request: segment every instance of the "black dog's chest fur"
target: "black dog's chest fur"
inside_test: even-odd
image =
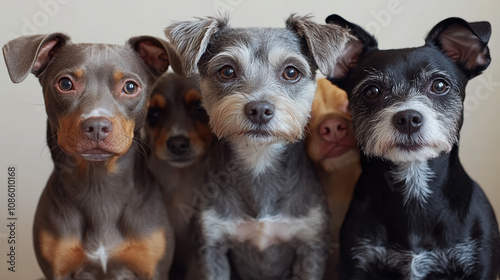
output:
[[[429,162],[430,167],[438,170],[434,179],[429,184],[432,193],[424,204],[414,200],[404,205],[402,190],[403,184],[393,183],[391,176],[391,165],[378,159],[362,157],[364,171],[357,184],[351,205],[341,232],[343,242],[342,249],[344,254],[352,255],[356,262],[355,266],[366,273],[372,273],[372,279],[431,279],[445,275],[467,279],[479,271],[488,271],[482,265],[496,265],[489,260],[494,255],[493,262],[498,262],[499,248],[491,248],[497,241],[495,218],[491,216],[492,211],[482,190],[468,177],[457,158],[457,147],[452,152]],[[348,267],[353,266],[352,260],[343,259],[341,265]],[[479,279],[494,279],[485,272]],[[351,232],[358,233],[354,237]]]

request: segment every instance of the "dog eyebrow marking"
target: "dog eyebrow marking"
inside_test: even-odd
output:
[[[476,263],[478,262],[477,255],[473,252],[477,252],[478,242],[469,238],[457,244],[453,247],[428,251],[423,250],[419,252],[390,248],[380,245],[375,245],[368,239],[363,238],[358,241],[358,246],[352,248],[351,251],[354,259],[358,261],[357,267],[365,272],[370,273],[377,270],[374,269],[386,268],[406,276],[404,279],[417,280],[423,280],[432,273],[448,273],[452,272],[459,273],[463,273],[466,277],[474,272]]]
[[[231,62],[237,64],[231,66],[235,67],[239,65],[252,65],[251,53],[249,47],[244,45],[238,46],[232,46],[225,48],[225,50],[219,53],[209,60],[208,65],[207,72],[211,74],[215,73],[221,69],[219,68]]]
[[[272,67],[276,68],[281,67],[284,63],[293,65],[298,68],[300,72],[304,72],[310,68],[307,61],[303,56],[278,48],[274,48],[269,51],[268,58],[269,63]],[[302,73],[305,74],[307,73]]]

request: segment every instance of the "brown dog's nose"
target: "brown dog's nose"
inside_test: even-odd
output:
[[[184,136],[176,136],[169,138],[167,141],[167,148],[174,154],[179,156],[185,153],[189,150],[190,144],[190,139]]]
[[[272,119],[274,115],[275,109],[271,103],[267,101],[253,101],[245,104],[245,112],[249,120],[253,123],[261,125],[268,123]]]
[[[86,120],[81,124],[81,129],[85,136],[91,140],[100,141],[105,140],[113,128],[111,121],[106,118],[90,118]]]
[[[321,122],[318,129],[318,133],[323,140],[330,142],[338,142],[343,139],[346,135],[347,131],[347,125],[346,121],[341,118],[329,118]]]
[[[412,110],[405,110],[399,112],[394,115],[393,120],[393,125],[402,133],[410,135],[413,133],[418,131],[422,125],[424,120],[423,116],[418,111]]]

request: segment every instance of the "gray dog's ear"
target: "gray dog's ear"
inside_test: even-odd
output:
[[[130,38],[127,43],[131,46],[134,51],[138,53],[141,58],[146,64],[151,72],[154,76],[158,77],[168,70],[169,65],[179,64],[178,60],[179,59],[175,57],[175,53],[166,41],[152,36],[139,36]],[[181,73],[181,70],[173,66],[175,73]]]
[[[223,28],[227,26],[227,18],[211,18],[202,19],[195,21],[187,21],[174,23],[165,29],[165,35],[178,56],[182,65],[181,67],[175,66],[175,67],[183,69],[183,74],[188,76],[197,73],[197,65],[201,57],[205,52],[210,42],[214,39],[214,35]]]
[[[69,43],[70,39],[69,37],[61,33],[54,33],[47,35],[37,35],[25,36],[9,41],[3,48],[4,57],[11,80],[15,83],[18,83],[22,81],[31,73],[38,77],[46,68],[49,63],[63,45]]]
[[[321,73],[326,76],[331,76],[334,71],[335,63],[342,52],[347,42],[356,39],[349,34],[348,30],[336,25],[324,25],[318,24],[310,20],[310,16],[301,17],[296,15],[291,15],[286,21],[286,27],[305,39],[313,59]]]

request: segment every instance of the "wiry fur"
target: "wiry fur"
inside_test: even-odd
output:
[[[324,258],[319,257],[325,249],[318,244],[324,240],[327,228],[324,197],[318,181],[306,156],[302,141],[316,87],[315,73],[318,68],[326,75],[333,69],[324,61],[334,61],[350,36],[341,28],[316,24],[307,17],[290,16],[285,28],[229,28],[225,21],[211,20],[175,24],[166,28],[166,36],[187,64],[186,71],[199,73],[203,104],[209,116],[212,130],[221,139],[209,158],[209,185],[216,195],[205,201],[199,216],[199,223],[203,247],[201,251],[201,263],[208,279],[228,279],[232,277],[244,279],[275,279],[294,276],[298,279],[320,279],[323,272]],[[245,107],[256,102],[266,103],[273,109],[272,117],[265,122],[257,122],[251,118]],[[299,73],[296,79],[285,79],[283,72],[291,66]],[[234,76],[226,79],[220,72],[226,66],[234,70]],[[306,261],[313,262],[313,266],[304,266]],[[246,236],[254,231],[256,235]]]
[[[341,263],[339,267],[341,279],[363,280],[388,279],[426,280],[431,279],[472,279],[491,280],[500,277],[500,234],[494,212],[481,188],[467,175],[459,160],[458,141],[463,119],[463,105],[467,82],[486,68],[491,63],[487,44],[492,30],[488,22],[470,23],[458,18],[448,18],[439,23],[428,33],[425,46],[403,49],[379,50],[375,39],[360,27],[332,14],[326,21],[350,29],[360,41],[356,44],[336,62],[340,65],[330,79],[347,91],[356,137],[362,150],[361,161],[363,170],[355,189],[352,201],[341,231]]]

